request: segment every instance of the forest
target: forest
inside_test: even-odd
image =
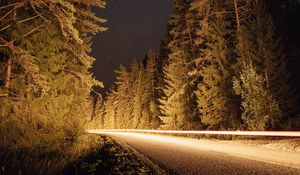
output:
[[[94,60],[89,54],[91,48],[92,36],[98,32],[107,30],[100,25],[107,20],[97,17],[91,10],[92,6],[100,8],[105,8],[105,2],[96,0],[88,1],[83,1],[79,0],[70,2],[66,1],[9,1],[1,1],[0,48],[1,57],[0,64],[0,81],[1,85],[0,90],[0,131],[1,145],[13,144],[18,143],[17,146],[30,146],[34,147],[46,144],[55,144],[65,138],[73,139],[82,128],[84,123],[88,122],[88,115],[84,108],[88,107],[89,103],[87,99],[93,86],[102,86],[102,83],[94,79],[89,71]],[[46,135],[51,135],[48,141]]]
[[[173,0],[174,8],[169,21],[167,34],[162,41],[157,57],[151,49],[141,62],[134,60],[128,68],[122,65],[115,71],[117,77],[115,83],[105,95],[96,96],[93,101],[94,109],[92,116],[96,128],[168,129],[252,130],[284,130],[299,129],[300,125],[298,89],[291,77],[297,77],[298,72],[291,74],[288,64],[293,58],[287,58],[284,45],[274,23],[271,15],[267,10],[265,1],[257,0],[232,1],[208,0]]]
[[[101,0],[75,0],[71,1],[51,0],[3,0],[0,4],[0,139],[1,151],[27,149],[65,152],[84,135],[85,129],[159,129],[194,130],[300,130],[299,97],[299,68],[289,68],[300,57],[287,49],[281,37],[277,23],[273,19],[265,0],[173,0],[173,10],[168,23],[166,34],[162,39],[158,54],[150,49],[142,61],[134,60],[129,67],[121,65],[115,70],[116,81],[105,94],[97,93],[96,87],[103,88],[103,84],[94,78],[91,69],[95,59],[90,55],[93,36],[107,30],[104,26],[106,19],[96,16],[92,9],[96,8],[105,9],[105,2]]]
[[[13,143],[21,137],[25,139],[24,144],[33,137],[35,142],[45,142],[40,132],[47,134],[54,132],[62,138],[66,133],[71,139],[77,131],[85,127],[102,128],[197,129],[236,130],[264,130],[295,129],[299,127],[297,90],[290,82],[290,73],[287,67],[287,59],[280,39],[275,33],[275,27],[263,1],[257,0],[224,2],[217,0],[212,1],[204,0],[190,1],[176,0],[169,22],[167,33],[161,43],[159,55],[155,56],[151,49],[142,62],[134,60],[128,69],[121,65],[116,71],[116,81],[107,94],[103,95],[92,91],[95,86],[102,86],[101,82],[93,79],[90,71],[94,58],[89,56],[92,35],[107,30],[98,24],[106,21],[92,14],[91,6],[104,7],[104,2],[92,1],[88,3],[78,2],[74,4],[68,3],[59,3],[49,4],[42,2],[28,1],[8,2],[1,9],[1,135],[5,143]]]

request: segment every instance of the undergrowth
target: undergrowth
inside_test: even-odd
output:
[[[83,135],[74,143],[65,143],[64,147],[60,149],[50,151],[41,149],[22,149],[0,148],[0,175],[54,175],[58,174],[65,175],[75,175],[114,174],[153,174],[153,170],[139,162],[136,156],[129,150],[118,144],[110,138],[91,135]]]

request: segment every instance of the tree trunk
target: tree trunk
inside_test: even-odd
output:
[[[11,79],[11,75],[12,63],[12,57],[9,57],[9,58],[7,62],[7,70],[6,75],[5,88],[9,88]]]
[[[5,81],[4,88],[5,86],[5,93],[3,94],[0,95],[3,96],[8,97],[9,95],[9,90],[11,79],[12,68],[13,60],[13,54],[8,58],[7,63],[7,67]],[[13,19],[15,20],[17,13],[15,9],[13,12]]]
[[[5,86],[5,93],[3,94],[1,94],[1,96],[6,97],[10,96],[9,95],[9,89],[11,80],[12,64],[13,60],[12,62],[12,57],[9,57],[7,61],[7,67],[5,81],[4,88]]]
[[[196,56],[195,54],[195,51],[193,43],[191,31],[190,26],[188,21],[186,19],[186,24],[188,31],[189,38],[191,46],[193,57],[194,60]]]
[[[240,27],[240,22],[238,8],[238,4],[237,0],[234,0],[235,11],[236,17],[237,28],[239,31]]]

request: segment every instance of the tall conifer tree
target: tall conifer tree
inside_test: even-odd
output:
[[[279,127],[281,118],[284,121],[296,114],[297,96],[289,81],[289,74],[286,67],[286,59],[281,46],[280,40],[275,37],[275,31],[271,16],[266,10],[262,0],[257,0],[251,1],[249,0],[244,2],[243,9],[240,10],[241,20],[241,26],[237,36],[238,41],[237,48],[238,54],[240,57],[240,65],[242,69],[246,69],[251,63],[257,70],[257,74],[264,78],[269,96],[273,97],[279,108],[279,114],[267,114],[274,125],[269,128]],[[247,95],[251,95],[251,91],[249,91]],[[267,98],[259,100],[268,100]],[[244,112],[248,110],[250,109],[244,109]],[[273,110],[277,111],[275,108]]]
[[[103,84],[93,79],[89,71],[94,59],[89,56],[92,35],[105,29],[98,24],[106,21],[97,17],[91,11],[91,7],[95,6],[103,8],[105,4],[103,1],[91,1],[87,2],[79,1],[29,1],[31,2],[20,1],[16,3],[7,1],[0,4],[5,9],[0,12],[2,17],[0,24],[0,41],[2,58],[0,62],[7,62],[7,74],[1,74],[1,78],[5,79],[6,84],[1,84],[0,93],[4,98],[0,98],[0,104],[1,108],[0,117],[6,120],[0,120],[1,134],[6,133],[0,137],[14,139],[7,142],[21,147],[25,145],[19,145],[19,140],[23,140],[26,146],[32,147],[41,146],[48,140],[56,141],[56,143],[61,143],[61,139],[68,138],[76,138],[83,127],[81,126],[87,121],[90,116],[85,110],[89,106],[88,97],[93,86]],[[14,129],[5,130],[7,125],[12,125]],[[47,134],[60,137],[56,139],[50,138]]]
[[[150,124],[150,128],[154,129],[158,127],[160,122],[158,117],[160,116],[160,113],[157,98],[157,87],[158,79],[157,77],[158,75],[157,60],[152,50],[150,50],[147,55],[147,58],[145,72],[145,88],[144,93],[145,103],[145,111],[149,111],[148,112],[150,116],[149,120]]]
[[[205,65],[201,68],[200,73],[202,80],[199,84],[196,92],[198,100],[198,104],[202,122],[212,129],[234,129],[238,127],[239,121],[238,103],[236,103],[235,96],[232,87],[233,67],[234,63],[230,41],[232,31],[230,23],[228,20],[228,13],[223,13],[228,9],[229,3],[215,0],[210,2],[209,12],[209,16],[206,17],[201,29],[206,39],[205,44],[202,50],[202,58],[206,60]]]
[[[168,63],[164,69],[164,73],[166,85],[163,91],[165,95],[162,99],[160,99],[161,104],[161,108],[163,116],[161,119],[164,123],[166,128],[175,128],[177,129],[186,127],[191,120],[192,116],[192,112],[190,108],[189,93],[188,73],[189,69],[187,66],[188,54],[179,48],[178,47],[176,51],[174,47],[171,54],[169,57]]]

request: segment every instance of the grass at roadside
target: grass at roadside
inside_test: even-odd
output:
[[[76,175],[95,174],[153,174],[153,170],[139,162],[135,155],[129,150],[121,146],[111,139],[106,137],[101,137],[87,134],[82,136],[74,143],[69,145],[65,145],[63,149],[59,150],[51,151],[28,149],[19,149],[17,150],[4,148],[0,148],[0,174],[7,175],[33,175],[37,174],[48,175],[56,174],[69,175],[78,174]]]
[[[137,159],[136,155],[128,149],[123,147],[110,138],[108,137],[101,137],[104,142],[103,147],[100,147],[87,155],[77,160],[71,164],[67,167],[65,169],[63,173],[65,175],[71,175],[76,174],[80,175],[89,174],[99,174],[103,175],[118,174],[155,174],[152,168],[145,165]]]

